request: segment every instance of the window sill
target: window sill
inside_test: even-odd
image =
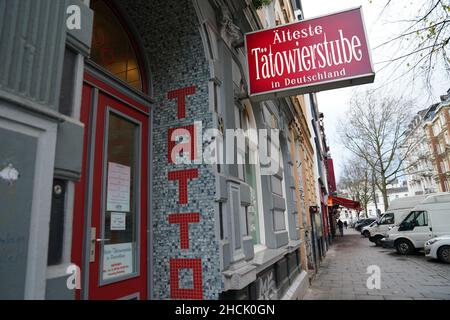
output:
[[[287,254],[291,253],[299,248],[301,244],[300,240],[291,241],[286,245],[277,249],[269,249],[262,245],[255,245],[255,255],[253,259],[242,263],[239,268],[234,270],[229,268],[223,272],[225,279],[225,290],[240,290],[255,280],[257,274],[271,266],[283,258]]]
[[[266,246],[261,244],[256,244],[258,245],[254,245],[254,251],[255,255],[258,253],[263,251],[267,249],[267,247]]]

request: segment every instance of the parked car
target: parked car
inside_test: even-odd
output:
[[[389,211],[382,215],[376,222],[362,228],[362,234],[377,245],[381,245],[381,239],[385,237],[390,228],[401,223],[402,221],[412,208],[424,200],[427,196],[413,196],[409,197],[406,197],[395,199],[390,203],[389,207]]]
[[[395,248],[399,254],[409,254],[416,250],[424,248],[426,242],[433,238],[445,235],[450,234],[450,193],[439,193],[434,195],[429,196],[419,204],[413,208],[411,212],[407,215],[401,223],[387,232],[386,236],[382,240],[383,247]]]
[[[438,237],[428,240],[425,244],[425,256],[433,258],[438,259],[445,263],[450,263],[450,234],[444,236]]]
[[[367,238],[370,237],[370,233],[369,229],[370,229],[376,226],[378,220],[373,221],[372,223],[361,228],[361,235],[362,235]]]
[[[355,230],[360,231],[363,227],[368,225],[372,223],[377,219],[374,218],[368,218],[360,220],[355,224]]]

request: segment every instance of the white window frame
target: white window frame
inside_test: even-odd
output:
[[[262,192],[261,172],[259,156],[259,138],[257,134],[256,137],[248,136],[249,148],[249,157],[255,160],[256,189],[255,191],[256,193],[258,210],[257,211],[258,215],[259,233],[259,244],[254,245],[254,252],[257,253],[267,249],[266,244],[265,228],[264,211]],[[257,129],[256,123],[251,105],[248,101],[244,101],[244,107],[247,113],[247,129]]]

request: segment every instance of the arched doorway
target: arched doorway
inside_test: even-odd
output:
[[[148,299],[148,236],[147,232],[149,207],[148,201],[150,105],[145,81],[146,77],[142,57],[129,30],[117,10],[104,0],[95,0],[90,3],[94,13],[94,24],[91,59],[86,61],[82,95],[81,113],[80,118],[85,126],[82,178],[76,187],[76,198],[81,200],[74,206],[73,259],[81,268],[81,288],[77,293],[78,299]]]

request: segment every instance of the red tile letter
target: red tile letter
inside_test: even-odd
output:
[[[179,203],[182,204],[188,204],[187,180],[190,179],[198,178],[198,169],[190,169],[188,170],[173,171],[168,173],[168,178],[170,181],[177,180],[179,181]]]
[[[168,92],[168,99],[178,99],[178,119],[180,119],[185,118],[186,100],[186,96],[195,94],[196,90],[196,86],[193,86],[180,89],[179,89]]]
[[[201,300],[203,299],[202,280],[202,270],[201,259],[170,259],[170,295],[171,299],[194,299]],[[179,283],[179,269],[191,269],[193,274],[193,288],[180,288]]]
[[[180,214],[170,214],[168,218],[169,223],[172,224],[179,224],[180,232],[180,243],[181,249],[189,249],[189,223],[198,223],[200,220],[200,214],[198,213],[182,213]]]

